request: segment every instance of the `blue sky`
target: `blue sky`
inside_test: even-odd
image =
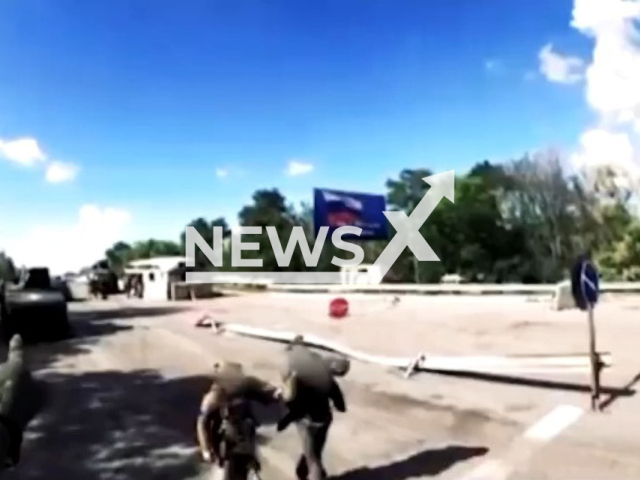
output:
[[[511,0],[229,0],[149,1],[3,0],[0,4],[0,142],[31,137],[47,159],[27,165],[0,159],[0,241],[34,225],[67,225],[76,221],[80,207],[90,204],[129,212],[132,222],[123,233],[128,240],[150,236],[177,238],[182,227],[195,216],[234,216],[257,188],[277,187],[294,201],[311,200],[314,186],[384,192],[384,181],[406,167],[427,167],[435,171],[462,170],[485,158],[500,161],[552,144],[571,150],[592,118],[581,87],[547,81],[540,72],[539,51],[550,41],[557,50],[588,59],[593,43],[570,27],[572,4],[570,0],[515,1]],[[74,173],[48,182],[45,172],[55,160],[76,168]],[[314,166],[311,171],[292,177],[285,172],[290,161]]]

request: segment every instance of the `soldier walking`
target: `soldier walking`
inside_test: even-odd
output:
[[[297,337],[288,348],[286,358],[286,367],[283,373],[284,387],[284,398],[288,411],[278,424],[278,432],[286,429],[290,423],[295,423],[301,439],[302,452],[296,468],[296,477],[301,480],[321,480],[327,477],[322,461],[322,456],[333,417],[331,403],[340,412],[346,412],[346,406],[342,392],[334,377],[346,375],[349,368],[349,360],[328,360],[307,348],[303,343],[301,337]]]
[[[215,365],[213,382],[209,391],[204,395],[197,423],[197,435],[202,457],[205,461],[217,464],[223,471],[223,480],[247,480],[250,471],[257,475],[261,469],[257,454],[256,438],[257,423],[249,402],[254,401],[266,404],[278,401],[281,397],[279,389],[255,377],[246,375],[239,363],[224,363]]]

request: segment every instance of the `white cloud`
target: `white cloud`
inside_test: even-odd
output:
[[[286,172],[288,176],[298,176],[307,174],[313,171],[314,167],[312,164],[293,160],[289,162]]]
[[[580,149],[572,156],[572,162],[579,167],[591,167],[608,166],[617,167],[623,170],[631,170],[636,169],[634,148],[628,135],[622,132],[612,132],[605,129],[594,128],[583,133],[580,139]]]
[[[506,69],[504,62],[498,59],[490,59],[485,62],[485,68],[487,72],[494,74],[501,74],[505,73]]]
[[[91,204],[80,207],[76,221],[38,225],[16,237],[5,239],[3,246],[18,265],[33,266],[47,266],[53,275],[71,271],[76,271],[103,258],[106,250],[115,242],[124,238],[131,222],[131,214],[125,210],[113,208],[103,208]]]
[[[572,27],[594,40],[593,59],[586,69],[586,100],[599,116],[597,125],[585,131],[581,137],[579,151],[572,157],[577,167],[587,168],[607,165],[636,179],[640,178],[640,78],[640,33],[637,23],[640,19],[640,0],[574,0]]]
[[[75,164],[58,161],[53,161],[48,165],[45,177],[47,182],[55,184],[71,181],[76,178],[79,171],[79,169]]]
[[[597,1],[591,0],[575,0],[572,25],[585,34],[596,39],[592,63],[587,70],[587,99],[591,106],[605,116],[620,122],[637,121],[640,115],[640,53],[639,33],[634,22],[640,21],[640,1],[616,0]]]
[[[224,178],[228,176],[229,174],[229,173],[228,169],[218,168],[216,168],[216,176],[219,178]]]
[[[538,56],[540,63],[540,71],[549,81],[558,83],[571,84],[581,81],[584,77],[584,61],[578,57],[566,56],[553,51],[553,44],[546,44],[540,51]]]
[[[15,163],[25,166],[30,167],[46,160],[46,156],[34,138],[20,138],[14,140],[6,141],[0,140],[0,156]]]
[[[17,164],[27,167],[38,167],[43,166],[45,169],[45,178],[47,182],[55,184],[62,183],[75,179],[80,169],[74,164],[60,161],[50,161],[48,157],[41,149],[36,139],[25,137],[12,140],[4,140],[0,139],[0,157]]]

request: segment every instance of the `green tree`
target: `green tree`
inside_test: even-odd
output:
[[[509,224],[524,231],[529,254],[533,256],[538,267],[537,276],[542,282],[553,282],[562,278],[577,254],[585,247],[583,234],[575,227],[587,225],[585,198],[577,180],[566,175],[557,154],[549,150],[533,157],[527,156],[508,165],[508,173],[513,183],[512,188],[506,193],[503,204]]]
[[[174,256],[182,256],[184,251],[178,243],[172,241],[166,240],[148,239],[143,241],[136,241],[131,245],[125,242],[117,242],[104,253],[106,257],[110,268],[118,275],[122,275],[127,264],[132,261],[157,257]]]
[[[116,274],[120,276],[124,273],[124,269],[127,263],[133,259],[133,249],[128,243],[122,242],[118,242],[105,252],[105,255],[110,267]]]
[[[603,277],[607,280],[640,281],[640,221],[636,220],[627,227],[619,240],[615,242],[606,249],[601,250],[596,257],[596,261],[601,270]]]
[[[302,271],[307,270],[300,248],[296,246],[289,266],[279,266],[266,229],[269,226],[275,227],[282,248],[285,250],[294,227],[306,223],[306,228],[310,228],[308,215],[305,221],[294,211],[292,207],[287,205],[286,198],[276,189],[265,189],[254,192],[252,204],[243,207],[239,214],[240,225],[244,227],[262,227],[262,233],[243,238],[246,242],[257,243],[259,247],[255,250],[249,250],[243,251],[243,258],[250,259],[262,259],[262,271]]]
[[[519,225],[510,225],[505,221],[502,200],[514,187],[513,181],[508,177],[503,167],[485,161],[474,166],[468,175],[457,180],[456,197],[455,206],[448,207],[456,211],[455,222],[461,235],[456,246],[459,256],[457,260],[458,272],[471,281],[503,282],[520,281],[536,281],[531,274],[532,265],[528,261],[529,253],[526,245],[524,231]],[[450,253],[455,259],[455,252]]]
[[[147,240],[135,242],[132,247],[133,252],[132,253],[133,259],[146,259],[165,256],[179,256],[183,254],[183,252],[179,244],[173,241],[165,240],[149,239]]]
[[[223,231],[223,238],[227,238],[230,234],[230,229],[227,222],[222,216],[211,220],[199,216],[187,225],[194,227],[201,237],[206,241],[208,245],[213,246],[213,227],[222,227]],[[214,270],[215,268],[200,249],[196,247],[195,252],[195,265],[198,270]],[[230,261],[228,249],[224,249],[226,250],[223,256],[223,265],[222,270],[229,269]],[[184,231],[181,234],[180,251],[180,255],[184,255],[186,248],[186,235]]]
[[[619,171],[604,168],[571,174],[564,170],[558,155],[553,152],[543,152],[503,164],[494,164],[485,160],[474,165],[467,174],[455,178],[455,204],[444,198],[419,230],[439,257],[441,262],[418,262],[410,250],[405,248],[384,281],[421,282],[438,282],[444,273],[458,273],[472,282],[553,282],[563,277],[578,252],[590,249],[608,279],[640,279],[640,220],[630,209],[635,192]],[[316,243],[312,205],[304,203],[295,209],[277,189],[262,189],[255,192],[250,203],[241,210],[238,217],[241,225],[263,227],[262,234],[244,237],[244,242],[258,242],[259,250],[243,250],[242,258],[261,258],[266,271],[339,270],[331,261],[334,256],[345,259],[345,252],[334,247],[330,239],[325,242],[317,267],[306,266],[298,246],[288,267],[278,266],[266,226],[275,227],[281,246],[286,249],[293,227],[302,226],[311,250]],[[433,174],[429,169],[404,169],[397,177],[386,182],[388,204],[391,209],[402,210],[409,215],[431,187],[422,179]],[[130,245],[120,241],[107,251],[109,262],[120,269],[133,259],[184,254],[184,232],[180,243],[151,239]],[[197,218],[190,223],[211,246],[213,242],[212,226],[222,226],[227,237],[224,254],[224,270],[230,267],[229,229],[224,219]],[[364,263],[373,263],[388,244],[388,240],[358,241],[366,253]],[[213,269],[212,265],[200,250],[196,248],[196,263],[199,269]]]
[[[442,199],[420,231],[439,257],[441,262],[418,262],[408,248],[394,266],[394,273],[403,281],[414,281],[423,283],[438,282],[444,273],[457,273],[469,280],[498,282],[511,281],[516,277],[523,274],[523,266],[528,264],[523,231],[519,226],[507,225],[503,216],[503,199],[506,193],[513,189],[514,185],[502,166],[485,161],[475,165],[468,174],[455,178],[455,203]],[[432,173],[428,169],[402,171],[398,179],[387,181],[389,205],[410,214],[430,188],[422,179]]]
[[[614,171],[611,167],[600,167],[589,171],[590,175],[583,175],[582,182],[585,186],[585,207],[589,213],[588,217],[589,223],[585,229],[588,234],[588,247],[594,251],[596,262],[600,268],[604,278],[608,280],[640,280],[640,259],[638,245],[640,226],[638,217],[632,213],[630,207],[633,194],[630,178],[618,171]]]
[[[386,181],[387,195],[387,203],[392,210],[401,210],[410,215],[414,209],[427,192],[429,187],[423,179],[431,175],[432,171],[425,169],[405,169],[400,172],[398,179],[390,179]],[[400,282],[413,282],[418,283],[432,279],[436,277],[440,278],[442,273],[441,265],[423,265],[406,249],[392,266],[389,276]],[[432,241],[438,233],[431,229],[429,233]],[[424,235],[427,227],[423,226],[421,231]]]

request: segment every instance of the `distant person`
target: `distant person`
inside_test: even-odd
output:
[[[343,394],[334,377],[346,375],[350,363],[345,359],[325,359],[305,346],[301,337],[296,337],[286,352],[286,367],[283,373],[284,387],[284,398],[288,411],[278,424],[278,431],[283,431],[292,423],[296,424],[302,442],[302,452],[296,467],[296,475],[298,479],[322,480],[327,477],[322,460],[322,456],[333,417],[331,403],[340,412],[346,412],[346,407]]]
[[[125,282],[125,290],[128,298],[134,297],[141,298],[143,297],[143,286],[142,281],[140,275],[127,275]]]
[[[260,472],[260,465],[257,456],[256,432],[258,424],[249,402],[256,401],[266,404],[279,401],[281,397],[279,389],[255,377],[246,375],[241,365],[236,363],[223,363],[214,365],[213,381],[210,389],[203,397],[197,423],[197,437],[202,457],[205,461],[218,464],[223,470],[225,480],[247,480],[250,471]]]
[[[127,296],[127,299],[131,297],[133,293],[134,283],[134,278],[132,275],[128,275],[125,277],[125,281],[124,290]]]
[[[136,275],[134,285],[134,296],[140,299],[142,299],[144,295],[144,286],[141,275]]]

